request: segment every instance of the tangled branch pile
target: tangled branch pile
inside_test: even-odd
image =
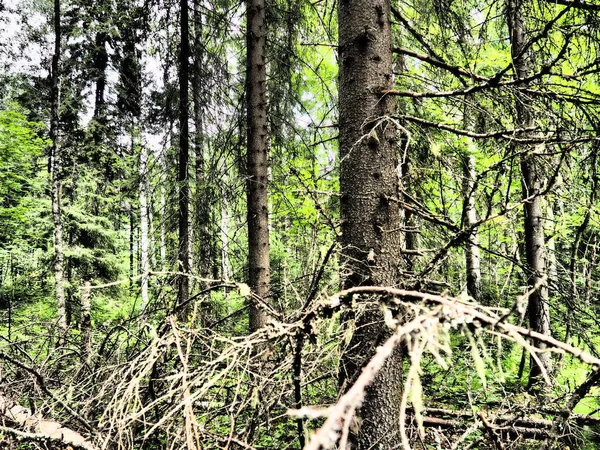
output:
[[[600,425],[598,418],[574,414],[573,410],[599,380],[600,359],[563,342],[510,323],[511,311],[479,305],[464,298],[387,288],[364,287],[345,290],[320,302],[314,309],[280,320],[273,320],[268,327],[248,336],[222,332],[226,324],[210,327],[199,326],[198,308],[188,323],[179,323],[174,316],[167,316],[159,325],[141,321],[130,328],[120,325],[108,331],[89,356],[78,352],[75,340],[53,348],[48,340],[46,358],[27,350],[28,342],[4,342],[1,355],[3,370],[0,410],[4,420],[0,434],[14,449],[18,440],[28,441],[35,448],[63,448],[104,449],[297,448],[300,442],[307,449],[346,448],[355,413],[361,406],[366,389],[393,350],[401,346],[407,355],[401,409],[403,419],[398,429],[398,442],[407,450],[414,447],[415,442],[429,443],[440,448],[515,448],[530,439],[547,449],[566,439],[576,439],[576,430]],[[502,354],[519,345],[536,358],[540,349],[530,344],[534,340],[544,341],[552,353],[569,354],[592,367],[587,380],[563,397],[545,398],[544,407],[506,394],[502,402],[489,402],[484,410],[473,401],[470,389],[477,384],[485,390],[504,389]],[[374,302],[382,306],[382,319],[390,329],[389,338],[378,347],[353,385],[338,397],[336,374],[340,348],[337,343],[347,324],[339,324],[340,311],[358,311]],[[422,368],[435,363],[448,382],[453,379],[454,405],[435,398],[431,379],[425,379]],[[459,357],[474,369],[468,382],[461,384],[458,372],[465,369],[455,358]],[[19,407],[8,399],[30,402],[30,408]],[[47,424],[54,425],[54,431],[48,432]]]

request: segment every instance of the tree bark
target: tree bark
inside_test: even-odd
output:
[[[247,211],[248,233],[248,273],[249,286],[259,298],[266,300],[270,293],[270,264],[268,202],[268,156],[269,148],[268,135],[266,65],[266,43],[265,0],[247,0],[247,78],[246,82],[247,96]],[[252,301],[249,306],[249,316],[250,330],[254,331],[264,326],[268,319],[266,314]]]
[[[164,184],[165,183],[161,183],[160,190],[160,212],[161,216],[160,227],[160,267],[162,272],[166,271],[166,257],[167,253],[166,248],[166,225],[167,217],[166,194],[166,190]],[[166,174],[166,165],[163,158],[163,170]]]
[[[140,142],[135,142],[139,139],[136,135],[135,126],[132,130],[132,145],[134,150],[139,146],[139,192],[140,214],[140,261],[141,283],[141,307],[144,312],[149,302],[149,252],[149,235],[148,212],[148,194],[147,190],[148,184],[148,149]]]
[[[132,204],[128,202],[127,207],[127,212],[129,220],[129,287],[130,295],[133,295],[134,287],[135,263],[135,219],[134,210]]]
[[[52,207],[54,251],[55,257],[54,263],[55,289],[57,307],[58,325],[61,335],[65,334],[67,327],[66,303],[64,285],[64,248],[62,214],[61,150],[59,139],[59,124],[60,82],[59,63],[61,56],[61,13],[60,0],[54,0],[54,23],[55,43],[52,61],[51,96],[51,117],[50,136],[52,144],[50,157],[51,177],[51,199]]]
[[[106,73],[108,65],[108,53],[106,47],[109,37],[107,33],[102,31],[96,33],[94,45],[94,55],[93,62],[95,85],[94,111],[93,116],[102,126],[106,125],[105,108]],[[95,137],[98,140],[101,134],[98,132]]]
[[[210,209],[209,209],[211,194],[207,181],[204,155],[203,114],[202,66],[203,62],[202,31],[202,20],[200,0],[194,0],[193,22],[194,26],[192,85],[193,98],[194,124],[195,128],[194,137],[196,192],[196,210],[195,219],[197,235],[196,239],[198,251],[196,264],[198,272],[202,278],[210,278],[211,257],[210,216]]]
[[[541,171],[538,166],[541,161],[537,147],[533,147],[521,157],[520,163],[523,198],[529,199],[524,204],[524,219],[525,247],[528,272],[528,285],[530,289],[535,286],[539,286],[533,294],[529,296],[528,307],[529,324],[531,329],[546,335],[550,335],[550,315],[548,299],[548,289],[545,279],[547,275],[546,256],[542,210],[542,199],[540,192],[542,181]],[[523,0],[508,0],[507,9],[511,48],[514,70],[516,77],[522,79],[532,74],[532,55],[530,49],[524,49],[527,42],[527,32],[523,12]],[[521,90],[516,90],[515,95],[515,107],[517,115],[517,126],[521,128],[528,128],[534,126],[534,119],[530,98]],[[550,374],[552,367],[549,353],[543,352],[538,354],[541,365],[534,359],[530,358],[529,388],[537,388],[543,382],[542,377],[543,370]],[[547,346],[543,343],[536,343],[537,348],[543,351]]]
[[[465,249],[467,288],[467,292],[474,300],[479,301],[481,298],[481,280],[480,255],[478,239],[476,230],[472,230],[467,240]],[[475,158],[472,154],[462,156],[463,180],[463,192],[465,204],[465,214],[464,227],[470,227],[477,222],[477,215],[475,207],[475,181],[476,177]]]
[[[390,0],[341,0],[339,4],[339,50],[340,72],[339,88],[340,174],[342,235],[342,268],[345,287],[365,285],[394,286],[398,284],[401,247],[397,145],[397,130],[392,123],[382,119],[394,111],[391,97],[382,97],[379,92],[392,88],[392,53],[390,7]],[[353,449],[390,449],[399,446],[399,430],[402,375],[402,352],[398,349],[391,356],[368,389],[357,422],[361,428],[351,432],[350,440]],[[354,335],[342,357],[340,368],[340,382],[343,388],[349,387],[358,376],[362,367],[371,357],[375,348],[383,341],[388,333],[378,308],[367,308],[365,312],[357,316]]]
[[[548,282],[549,286],[556,286],[558,279],[558,275],[556,251],[556,242],[554,236],[556,233],[556,220],[554,212],[554,205],[552,201],[546,201],[545,208],[547,220],[545,230],[548,237],[546,246],[547,248],[547,262]]]
[[[220,266],[217,271],[220,272],[220,278],[226,282],[230,281],[231,277],[230,262],[229,258],[230,244],[229,230],[230,216],[224,190],[221,190],[220,221],[220,231],[221,229],[220,238],[221,243],[220,254]]]
[[[180,318],[186,318],[189,307],[188,303],[190,294],[191,250],[189,200],[189,110],[189,57],[190,53],[189,38],[189,13],[187,0],[180,0],[180,22],[181,44],[179,56],[179,86],[180,90],[179,117],[180,126],[179,145],[179,162],[178,175],[179,197],[179,235],[178,270],[183,273],[179,278],[178,304],[180,305],[179,314]]]
[[[92,345],[92,332],[91,309],[91,285],[90,281],[85,281],[84,286],[80,287],[81,305],[81,350],[82,356],[85,357],[85,361],[88,365],[91,361]]]

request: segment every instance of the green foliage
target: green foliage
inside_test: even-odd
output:
[[[253,385],[252,351],[246,346],[248,297],[231,287],[246,282],[247,264],[244,65],[243,7],[228,0],[198,3],[200,21],[192,31],[201,41],[193,56],[199,60],[199,122],[192,126],[200,139],[193,148],[197,166],[191,168],[192,210],[204,212],[194,219],[195,276],[207,276],[211,280],[194,280],[192,297],[198,313],[197,323],[177,322],[190,330],[167,331],[177,295],[178,212],[177,109],[178,12],[171,3],[114,2],[65,3],[60,121],[66,278],[71,327],[62,348],[71,350],[82,342],[81,287],[87,281],[100,288],[91,290],[94,361],[79,366],[51,340],[56,313],[52,267],[54,259],[45,131],[49,107],[46,75],[0,74],[0,270],[1,335],[38,365],[58,393],[64,374],[76,365],[79,370],[64,395],[96,424],[102,414],[80,399],[91,392],[106,406],[116,378],[131,400],[132,435],[142,435],[161,420],[155,417],[188,400],[159,397],[180,389],[183,361],[197,385],[215,403],[237,397],[236,408],[210,406],[211,411],[196,410],[210,446],[221,447],[232,433],[258,448],[294,448],[297,425],[284,412],[294,406],[291,387],[291,336],[280,339],[274,349],[275,366],[269,381],[282,388],[263,412],[262,391]],[[406,248],[410,232],[418,243],[404,256],[402,286],[457,295],[465,291],[466,203],[464,161],[471,155],[475,161],[474,199],[478,225],[475,230],[481,255],[481,304],[514,309],[501,320],[526,323],[527,314],[513,305],[528,288],[523,217],[522,155],[535,154],[545,178],[542,190],[547,247],[555,246],[546,263],[558,267],[549,284],[553,336],[598,354],[599,243],[598,178],[598,20],[576,6],[529,2],[525,8],[534,77],[529,81],[515,80],[504,3],[458,2],[394,2],[395,91],[405,91],[397,100],[397,155],[401,170],[399,207],[407,220],[402,224]],[[336,2],[274,1],[268,7],[270,152],[271,295],[267,300],[277,316],[268,333],[291,323],[340,287],[339,215],[337,87],[341,50],[337,48]],[[429,405],[457,408],[475,414],[487,410],[527,412],[537,407],[537,399],[525,392],[530,361],[520,345],[506,339],[483,338],[468,327],[449,336],[452,353],[445,368],[434,355],[424,354],[417,367],[406,364],[405,373],[415,388],[407,398],[422,413]],[[338,316],[323,318],[303,344],[303,404],[331,405],[339,398],[337,372],[347,327]],[[150,302],[141,312],[139,289],[140,256],[139,145],[147,145],[151,267]],[[586,377],[588,366],[562,354],[554,358],[557,367],[550,397],[565,400]],[[518,113],[514,94],[522,92],[531,104],[536,129],[517,133]],[[29,39],[39,41],[50,29],[51,4],[37,1],[28,6],[42,13]],[[173,430],[160,429],[146,443],[132,442],[131,448],[165,448]],[[595,386],[574,412],[598,415],[598,390]],[[103,364],[116,364],[101,375],[103,385],[94,391],[95,380],[82,383],[91,369],[102,373]],[[463,443],[475,447],[487,436],[479,429]],[[158,357],[146,372],[135,370],[159,353]],[[29,374],[8,374],[26,386]],[[97,90],[103,79],[106,84],[102,103]],[[526,136],[546,143],[521,144]],[[223,353],[234,348],[240,351],[221,360]],[[183,425],[176,420],[173,426],[180,435]],[[179,352],[189,344],[188,360]],[[115,413],[115,424],[126,419]],[[308,427],[321,426],[322,417]]]
[[[41,124],[28,122],[24,115],[15,109],[0,110],[0,176],[0,242],[7,244],[19,234],[27,233],[32,226],[32,210],[41,205],[33,198],[41,193],[43,176],[38,177],[38,173],[44,166],[40,164],[40,158],[47,142],[38,136],[41,129]]]

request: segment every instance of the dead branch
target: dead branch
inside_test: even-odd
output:
[[[96,446],[77,432],[64,426],[58,422],[51,420],[44,419],[32,413],[30,409],[23,407],[4,396],[0,394],[0,414],[4,419],[14,423],[23,428],[31,431],[24,431],[2,426],[0,430],[11,434],[22,440],[44,442],[48,441],[71,445],[84,450],[96,450]]]
[[[420,361],[422,350],[429,350],[443,367],[446,363],[438,351],[451,352],[449,348],[438,342],[438,335],[449,329],[465,329],[466,325],[475,332],[480,331],[498,334],[523,346],[535,357],[539,350],[526,342],[527,338],[547,343],[550,351],[570,353],[596,369],[600,367],[600,359],[553,338],[507,322],[506,311],[500,311],[500,315],[495,311],[464,299],[387,287],[356,287],[344,290],[329,298],[329,306],[338,307],[355,294],[372,294],[387,306],[408,310],[411,304],[417,317],[401,326],[394,317],[385,320],[394,331],[384,344],[376,349],[375,354],[365,367],[356,381],[337,403],[323,411],[313,411],[309,408],[289,412],[298,417],[311,417],[324,414],[327,418],[323,426],[313,435],[305,450],[331,449],[339,440],[341,448],[345,446],[352,418],[364,399],[365,389],[371,384],[388,357],[402,341],[417,343],[419,350],[411,359],[411,372],[418,382],[418,370],[412,370]],[[521,436],[538,439],[549,438],[555,434],[554,422],[546,419],[511,417],[496,418],[491,420],[481,414],[480,418],[498,447],[502,449],[501,436]],[[402,398],[400,432],[403,449],[410,450],[405,431],[408,395]],[[419,426],[425,425],[423,410],[416,410],[417,405],[414,401],[413,416]],[[443,418],[436,418],[431,422],[441,425],[446,424]],[[408,391],[411,378],[409,373],[404,390]],[[424,303],[420,310],[415,303],[418,299]],[[588,391],[582,388],[579,395],[584,395]],[[485,377],[485,373],[479,373],[480,377]],[[596,381],[595,377],[588,385]],[[453,421],[446,423],[456,425]],[[431,304],[429,308],[424,305]]]

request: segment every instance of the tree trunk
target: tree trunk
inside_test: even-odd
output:
[[[105,106],[106,72],[108,65],[108,53],[106,47],[109,37],[105,31],[96,32],[94,48],[94,57],[93,61],[94,75],[96,85],[95,88],[94,111],[93,116],[95,120],[99,122],[102,126],[106,125]],[[96,133],[95,138],[99,139],[101,133]]]
[[[134,283],[133,279],[135,272],[135,217],[133,207],[130,203],[129,205],[128,203],[127,210],[129,217],[129,285],[130,295],[133,295],[134,287]]]
[[[556,286],[558,281],[558,275],[556,251],[556,244],[554,236],[556,232],[556,221],[554,211],[554,205],[552,201],[546,201],[545,207],[547,220],[546,229],[548,237],[546,246],[547,248],[547,260],[548,282],[549,286]]]
[[[165,183],[161,183],[160,190],[160,212],[161,216],[160,227],[160,267],[162,272],[166,272],[166,222],[167,218],[166,201],[166,190],[164,184]],[[166,173],[166,164],[163,164],[164,173]]]
[[[52,144],[50,157],[51,177],[51,190],[52,214],[54,229],[53,234],[55,259],[54,264],[55,288],[57,307],[58,325],[61,335],[65,333],[67,328],[66,303],[64,285],[64,252],[62,210],[61,153],[59,138],[59,107],[60,97],[59,63],[61,55],[61,27],[60,0],[54,0],[54,21],[55,43],[54,52],[52,60],[51,101],[51,118],[50,135]]]
[[[140,261],[141,283],[141,305],[143,312],[148,305],[149,301],[148,286],[149,288],[149,235],[148,212],[148,194],[147,190],[148,184],[148,150],[143,143],[138,142],[137,133],[134,126],[132,130],[132,145],[134,152],[137,146],[140,154],[139,167],[139,192],[140,214]]]
[[[539,194],[542,182],[541,170],[537,167],[540,159],[537,148],[533,147],[521,157],[520,165],[523,197],[528,199],[524,204],[524,218],[525,248],[528,272],[528,284],[530,289],[535,286],[539,286],[529,298],[528,305],[529,324],[531,329],[546,335],[550,335],[550,318],[547,282],[543,280],[547,276],[546,259],[546,252],[542,212],[542,198]],[[527,33],[523,13],[523,0],[508,0],[507,11],[514,71],[517,78],[522,79],[532,74],[532,55],[530,49],[524,50],[527,42]],[[524,128],[533,127],[534,121],[531,100],[522,90],[517,90],[515,94],[515,107],[517,114],[518,127]],[[542,381],[542,371],[551,372],[551,361],[549,353],[538,353],[540,364],[535,359],[530,358],[529,388],[536,388]],[[546,344],[535,342],[536,347],[542,350],[546,349]]]
[[[266,43],[265,0],[247,0],[247,78],[246,83],[247,97],[247,212],[249,253],[248,258],[249,286],[259,298],[266,300],[270,293],[270,265],[268,211],[268,134],[266,68]],[[250,331],[254,331],[264,326],[268,316],[251,301],[249,308]]]
[[[179,284],[178,303],[181,307],[179,314],[180,318],[186,318],[189,308],[190,282],[189,275],[191,271],[191,251],[189,201],[189,114],[188,108],[189,104],[189,66],[188,62],[190,53],[189,42],[189,23],[188,4],[187,0],[180,0],[180,22],[181,44],[179,56],[179,79],[180,97],[179,110],[180,120],[178,185],[179,189],[179,237],[178,270],[184,274],[179,277]]]
[[[399,186],[397,168],[398,131],[392,123],[381,119],[393,112],[392,98],[380,96],[381,91],[392,87],[392,68],[390,6],[389,0],[341,0],[339,6],[339,53],[340,69],[339,92],[339,122],[341,211],[342,233],[342,267],[345,287],[365,285],[394,286],[398,284],[401,249],[399,201]],[[388,359],[385,365],[367,390],[357,423],[361,429],[352,431],[350,438],[354,450],[398,448],[402,375],[402,352],[398,348]],[[375,349],[389,333],[384,324],[378,307],[372,307],[357,316],[354,335],[342,357],[340,372],[341,388],[348,388],[360,373],[361,369],[373,355]]]
[[[220,231],[221,229],[220,238],[221,242],[220,255],[220,265],[219,269],[220,273],[220,278],[226,282],[229,282],[231,278],[230,262],[229,257],[230,245],[229,228],[230,216],[225,197],[225,192],[221,191]]]
[[[81,322],[80,326],[81,332],[81,349],[82,357],[85,357],[85,362],[89,364],[91,362],[92,344],[92,332],[91,309],[91,285],[90,281],[85,281],[84,286],[80,287],[81,305]]]
[[[197,270],[202,278],[210,278],[211,256],[211,238],[209,229],[210,223],[210,190],[207,182],[204,156],[203,113],[202,106],[203,102],[202,79],[203,50],[202,43],[202,20],[200,0],[194,0],[194,11],[193,15],[194,31],[193,73],[192,82],[194,121],[195,128],[194,139],[196,183],[196,209],[197,253]]]
[[[146,186],[145,186],[147,195],[146,195],[148,218],[148,230],[149,260],[149,269],[152,271],[157,269],[156,246],[154,216],[153,209],[154,211],[153,200],[153,192],[150,188],[149,178],[147,175],[146,180]]]
[[[467,292],[474,300],[479,301],[481,298],[481,280],[480,255],[478,239],[476,230],[472,230],[467,240],[465,249],[467,288]],[[462,157],[463,179],[463,192],[465,204],[465,215],[464,226],[468,228],[478,221],[475,207],[475,181],[476,177],[475,158],[473,154],[469,154]]]
[[[413,275],[415,263],[417,262],[418,256],[414,251],[418,251],[420,247],[420,235],[419,225],[420,223],[419,216],[415,214],[410,209],[400,208],[400,221],[404,226],[404,235],[400,237],[403,238],[403,244],[407,251],[404,255],[402,263],[406,274]],[[415,180],[414,175],[411,175],[411,167],[413,163],[409,158],[407,154],[401,165],[401,175],[402,180]],[[405,192],[403,195],[405,202],[410,203],[410,196],[417,198],[418,194],[414,191],[408,192],[409,185],[404,187]],[[407,145],[404,142],[400,145]]]

